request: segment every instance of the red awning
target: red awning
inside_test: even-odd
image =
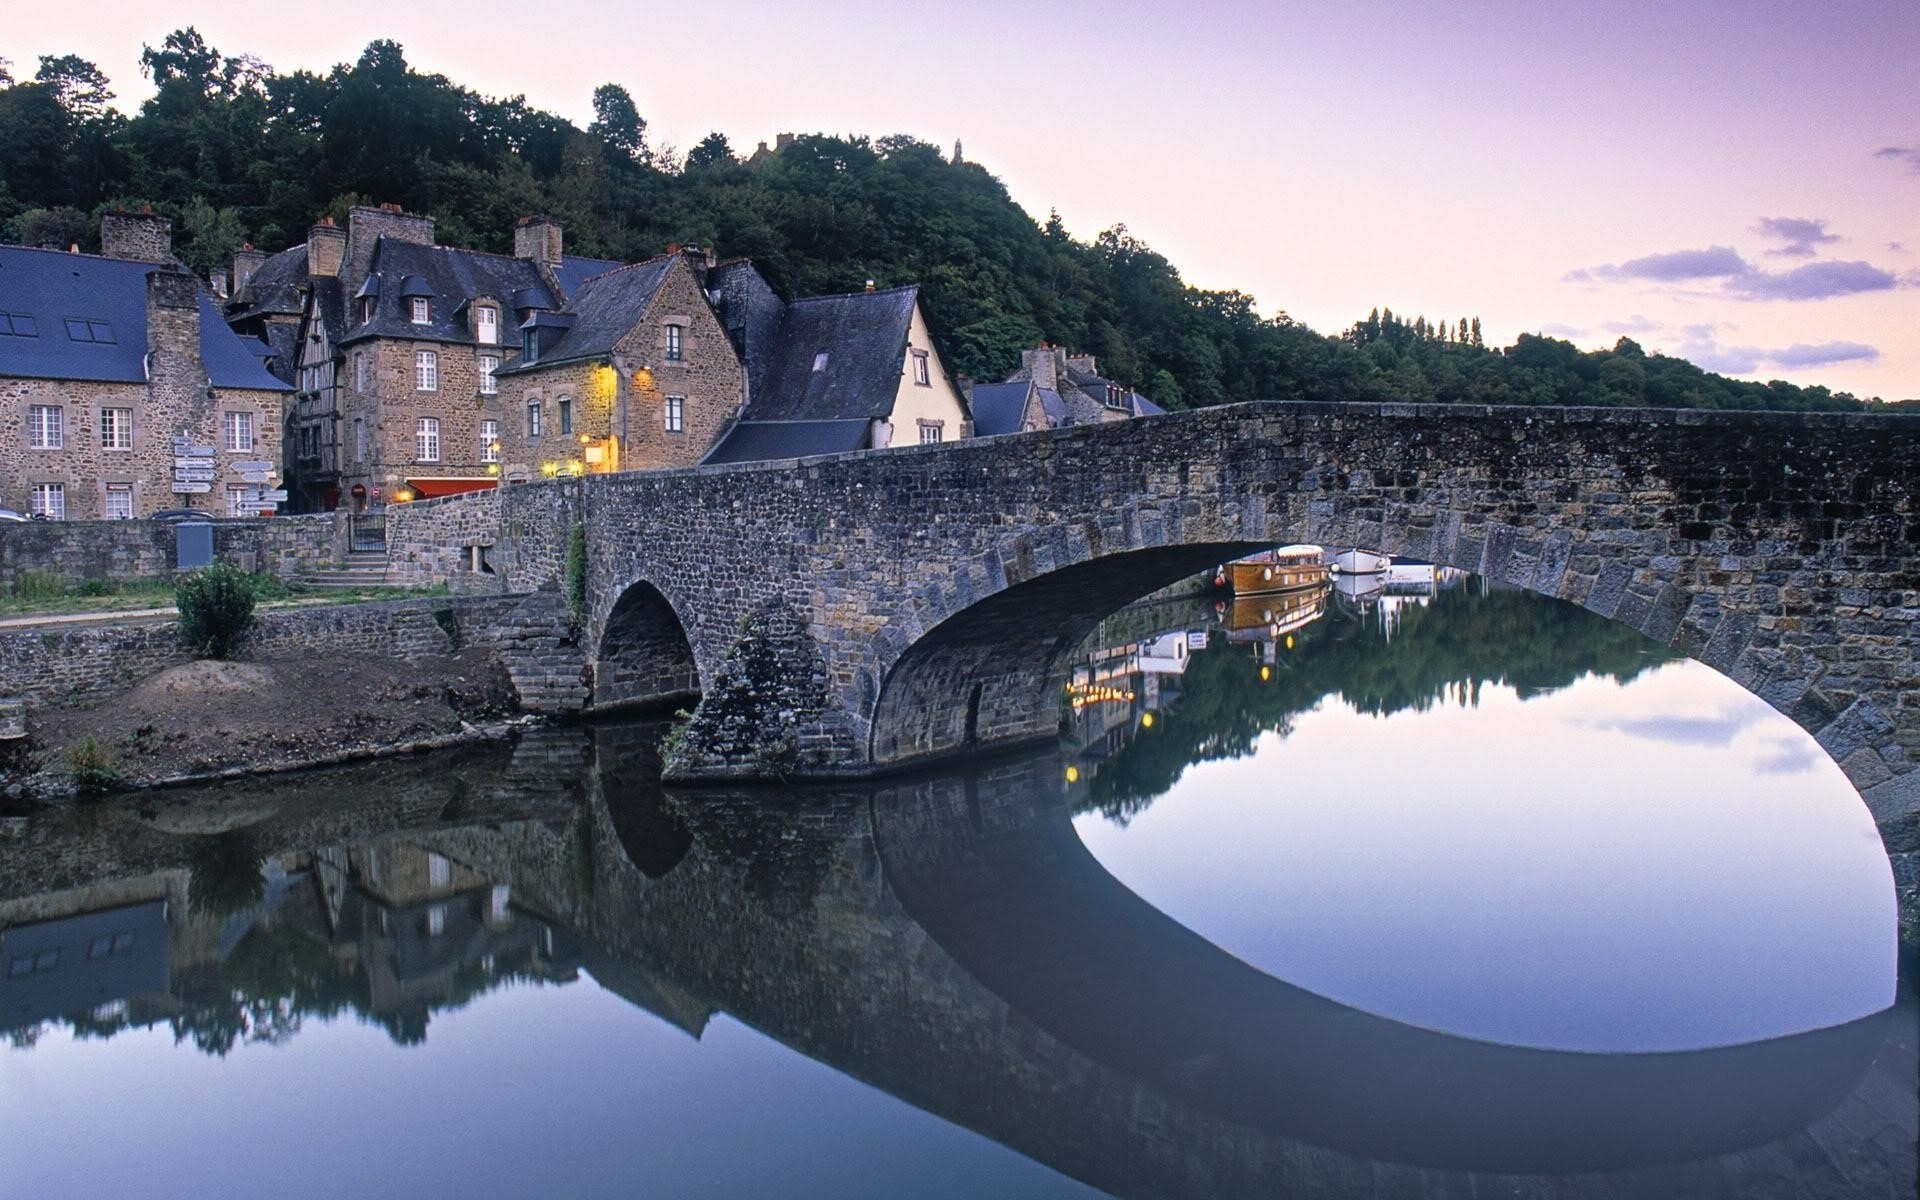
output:
[[[418,498],[425,499],[495,489],[497,481],[490,478],[423,478],[425,479],[406,479],[406,486],[414,490]]]

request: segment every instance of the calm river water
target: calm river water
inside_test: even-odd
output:
[[[541,731],[515,747],[185,792],[0,823],[0,1155],[0,1197],[1010,1196],[1912,1196],[1920,1120],[1911,969],[1902,974],[1891,873],[1864,804],[1809,736],[1725,679],[1576,608],[1464,580],[1398,595],[1329,595],[1217,607],[1210,598],[1138,603],[1112,615],[1064,667],[1059,745],[858,787],[662,790],[652,724]]]

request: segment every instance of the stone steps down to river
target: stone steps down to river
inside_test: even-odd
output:
[[[388,557],[385,551],[354,551],[349,554],[343,566],[304,573],[299,578],[299,582],[310,587],[328,589],[358,589],[386,585],[389,570]]]
[[[590,693],[584,656],[566,602],[557,590],[548,589],[529,594],[494,628],[493,639],[524,711],[548,714],[578,712],[585,706]]]

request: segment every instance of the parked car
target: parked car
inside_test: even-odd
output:
[[[15,510],[0,508],[0,522],[26,522],[29,518]]]
[[[174,523],[186,521],[202,521],[211,520],[214,514],[207,510],[184,508],[158,510],[150,515],[150,520]]]

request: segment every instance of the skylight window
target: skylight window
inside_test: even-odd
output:
[[[115,344],[116,341],[110,323],[87,319],[66,318],[64,322],[67,333],[71,341],[86,343]]]
[[[37,337],[37,328],[34,318],[27,314],[0,312],[0,336]]]
[[[814,360],[812,371],[819,372],[824,370],[828,361],[828,352],[823,351],[817,354]]]

